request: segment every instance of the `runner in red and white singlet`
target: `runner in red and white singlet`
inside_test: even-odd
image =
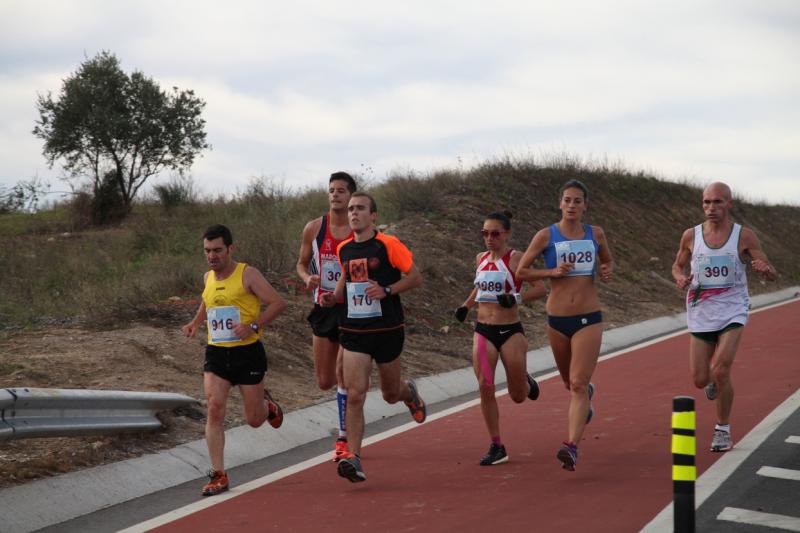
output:
[[[538,383],[526,371],[527,341],[519,317],[518,304],[544,296],[545,292],[543,282],[534,282],[524,296],[520,294],[522,282],[516,279],[514,272],[523,254],[507,246],[511,230],[510,220],[511,213],[491,213],[486,219],[481,232],[488,251],[477,254],[476,261],[477,265],[473,291],[463,305],[456,310],[456,317],[460,322],[465,319],[470,307],[478,304],[478,320],[476,324],[473,345],[473,366],[479,384],[482,412],[491,441],[489,450],[478,463],[485,466],[498,464],[508,461],[508,456],[500,435],[498,405],[495,396],[494,376],[498,359],[502,361],[506,371],[509,396],[519,404],[527,398],[535,400],[539,393]]]
[[[356,182],[347,172],[337,172],[332,174],[329,180],[328,196],[330,208],[328,213],[307,223],[304,229],[296,270],[308,290],[312,290],[314,307],[307,318],[312,328],[312,345],[317,383],[321,390],[328,390],[336,384],[339,421],[338,437],[335,444],[333,460],[337,461],[348,451],[345,426],[345,415],[347,399],[346,391],[343,387],[341,353],[339,338],[339,320],[343,310],[342,303],[328,308],[320,305],[322,295],[333,291],[342,273],[336,252],[340,243],[352,237],[352,231],[347,220],[347,206],[351,195],[356,189]]]

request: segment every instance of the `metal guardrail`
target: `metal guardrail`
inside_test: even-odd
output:
[[[161,423],[155,415],[158,411],[169,410],[193,404],[196,400],[186,395],[167,393],[63,389],[27,388],[0,389],[0,441],[37,437],[55,437],[103,434],[127,431],[154,430],[161,427]]]

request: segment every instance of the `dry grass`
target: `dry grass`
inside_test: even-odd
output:
[[[39,213],[0,215],[0,229],[6,237],[7,252],[0,255],[0,268],[13,283],[7,285],[0,303],[0,320],[7,327],[29,327],[57,320],[112,324],[131,319],[163,318],[158,308],[170,297],[196,295],[205,266],[200,249],[200,234],[211,223],[224,223],[233,229],[239,259],[254,265],[275,281],[292,278],[300,233],[305,222],[328,209],[324,188],[296,192],[259,178],[232,199],[191,199],[195,193],[167,206],[154,202],[138,204],[131,216],[118,226],[76,232],[69,205]],[[585,161],[570,155],[555,155],[536,163],[533,159],[497,158],[468,171],[443,169],[429,176],[395,174],[383,182],[368,184],[378,203],[381,223],[434,224],[433,242],[415,242],[413,231],[406,236],[412,243],[434,255],[442,251],[455,255],[454,273],[468,281],[470,252],[481,244],[473,235],[487,213],[508,209],[514,213],[513,245],[524,250],[534,231],[557,220],[557,190],[568,178],[581,178],[591,190],[587,221],[605,227],[617,260],[619,277],[632,283],[659,285],[653,277],[669,282],[669,269],[681,231],[701,219],[699,186],[667,182],[641,172],[627,172],[619,162]],[[756,230],[766,250],[788,283],[800,283],[800,270],[795,259],[800,253],[800,208],[739,202],[734,213],[737,218]],[[425,253],[416,255],[434,279],[445,275]]]

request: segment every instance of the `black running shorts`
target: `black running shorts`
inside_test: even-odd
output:
[[[720,335],[728,331],[736,328],[743,327],[743,324],[737,322],[733,322],[718,331],[704,332],[690,332],[692,336],[693,336],[703,341],[708,344],[715,345],[718,343]]]
[[[315,304],[307,319],[311,325],[313,335],[319,337],[326,338],[333,342],[339,342],[339,319],[345,307],[344,304],[337,304],[332,307],[325,307]]]
[[[401,327],[396,329],[382,332],[356,333],[348,331],[341,331],[340,335],[341,345],[348,351],[363,353],[370,355],[378,364],[391,362],[397,358],[401,354],[404,343],[404,328]]]
[[[206,348],[204,372],[210,372],[228,381],[233,385],[248,385],[261,383],[267,370],[267,356],[261,340],[247,345],[230,347],[224,347],[209,345]]]

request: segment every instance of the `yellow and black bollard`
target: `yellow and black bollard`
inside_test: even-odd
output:
[[[673,399],[672,428],[672,442],[671,447],[673,462],[672,473],[674,497],[673,501],[674,515],[674,532],[679,533],[693,533],[695,529],[695,491],[696,469],[695,463],[696,447],[695,431],[696,427],[696,416],[693,397],[679,396]]]

